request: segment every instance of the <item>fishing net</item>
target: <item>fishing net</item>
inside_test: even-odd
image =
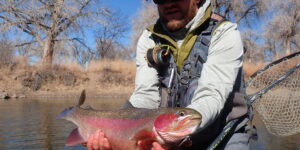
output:
[[[268,91],[262,94],[262,96],[253,103],[254,108],[260,115],[266,127],[270,133],[281,136],[287,136],[295,134],[300,132],[300,69],[298,68],[290,69],[300,63],[300,53],[296,53],[279,60],[278,60],[263,68],[251,76],[246,85],[247,86],[246,91],[247,95],[249,96],[257,94],[260,90],[266,87],[279,79],[291,70],[295,71],[285,79],[277,84]]]

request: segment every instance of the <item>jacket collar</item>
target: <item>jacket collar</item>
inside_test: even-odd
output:
[[[148,30],[157,36],[166,40],[176,47],[177,47],[176,41],[177,41],[176,37],[178,37],[175,35],[181,34],[185,35],[184,37],[188,36],[187,35],[192,33],[200,27],[204,22],[210,18],[212,11],[211,5],[210,4],[210,0],[206,0],[202,7],[200,7],[196,15],[185,27],[185,28],[179,31],[173,33],[168,31],[166,28],[159,19],[158,19],[156,23],[157,24],[151,25],[146,29]],[[184,32],[182,33],[177,33],[179,32]]]

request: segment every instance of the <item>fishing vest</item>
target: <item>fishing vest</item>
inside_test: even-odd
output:
[[[211,38],[214,31],[221,23],[225,21],[224,19],[218,20],[211,18],[207,20],[199,33],[197,38],[187,58],[184,62],[179,72],[179,70],[172,55],[170,55],[169,61],[167,66],[159,67],[155,67],[158,72],[158,75],[160,83],[160,90],[161,102],[160,107],[185,107],[189,105],[194,95],[195,90],[198,86],[198,81],[200,77],[203,66],[207,59]],[[215,138],[216,135],[221,131],[228,121],[236,118],[241,117],[246,115],[248,111],[248,107],[245,101],[245,95],[243,74],[242,67],[238,73],[233,89],[226,101],[225,105],[219,116],[214,123],[211,124],[202,135],[194,138],[199,139],[204,138],[208,141],[201,141],[208,143]],[[154,34],[151,35],[153,39],[157,45],[163,44],[167,44],[164,40]],[[204,134],[205,132],[212,137],[210,138]],[[210,132],[215,130],[215,133]]]

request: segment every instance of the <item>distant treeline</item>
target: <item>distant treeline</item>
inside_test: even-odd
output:
[[[14,60],[15,56],[27,57],[31,64],[39,62],[45,65],[60,64],[75,62],[84,66],[88,64],[92,61],[100,60],[104,58],[117,59],[133,59],[135,55],[136,42],[143,29],[150,24],[154,23],[158,17],[156,6],[150,1],[143,1],[139,11],[134,16],[133,20],[125,20],[126,17],[119,12],[105,6],[98,0],[88,0],[81,2],[74,0],[32,1],[33,0],[14,1],[0,0],[0,65],[10,63]],[[282,56],[299,50],[300,44],[300,0],[248,0],[246,1],[212,0],[212,5],[215,12],[224,16],[228,19],[239,24],[243,40],[246,53],[245,61],[252,63],[270,61]],[[124,45],[124,36],[130,29],[132,29],[133,34],[128,40],[129,45]],[[90,42],[94,40],[95,46],[91,46]],[[92,34],[92,36],[86,36]]]

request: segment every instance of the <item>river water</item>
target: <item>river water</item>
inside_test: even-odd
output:
[[[58,150],[62,149],[69,150],[81,150],[86,149],[80,145],[72,147],[66,147],[64,144],[66,138],[75,126],[68,121],[56,119],[56,116],[65,108],[71,106],[76,105],[77,100],[67,99],[24,99],[18,100],[0,101],[0,150],[22,150],[26,149],[47,150]],[[300,150],[300,135],[296,135],[283,138],[270,135],[259,121],[256,121],[259,135],[258,141],[251,143],[251,149],[266,150]],[[90,105],[97,109],[106,109],[106,110],[119,108],[124,102],[124,98],[105,98],[101,99],[89,99],[84,103]]]

